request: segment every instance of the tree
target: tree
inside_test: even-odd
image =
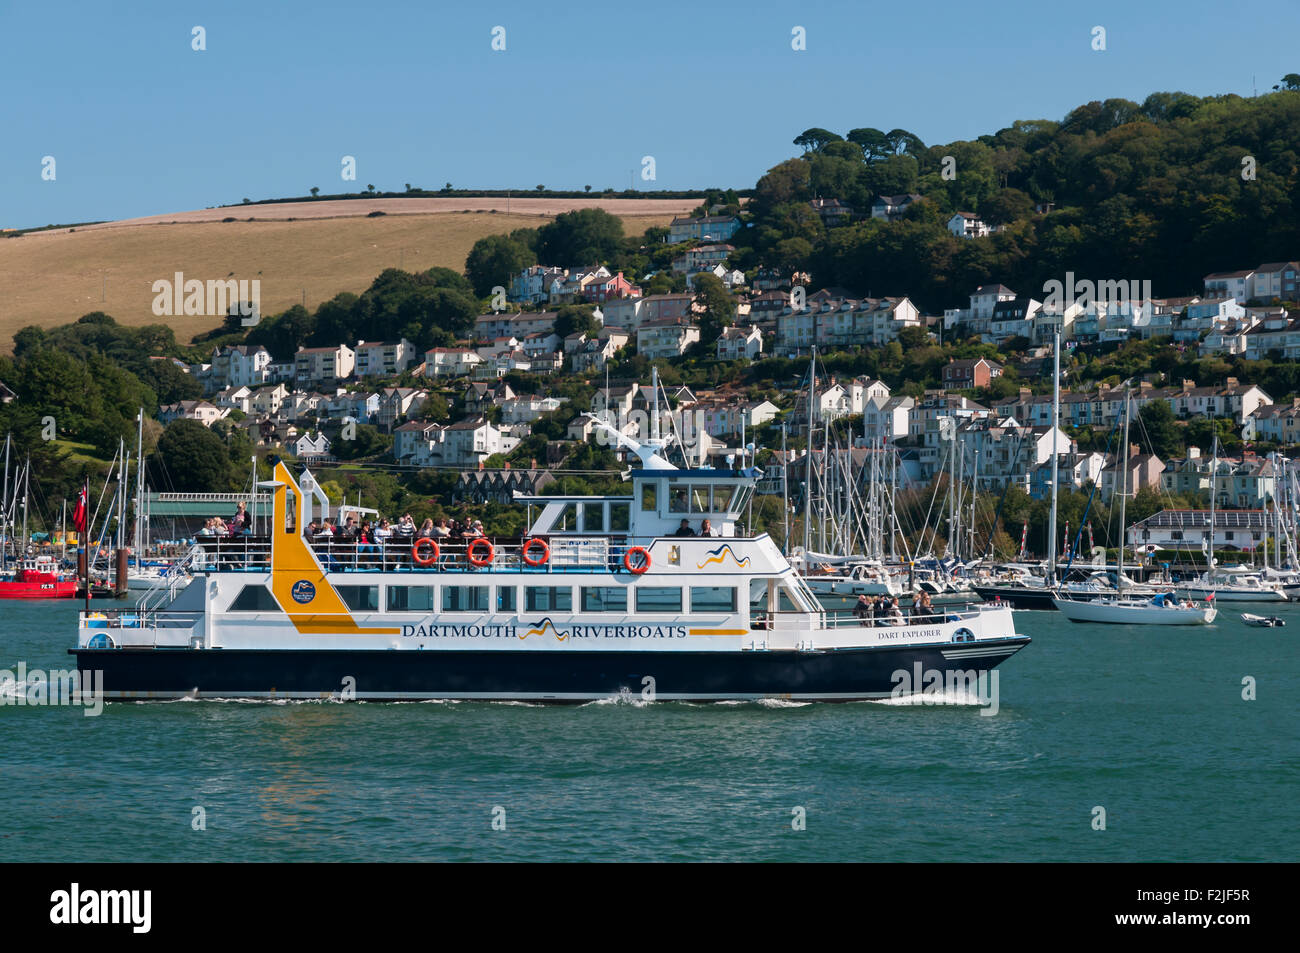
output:
[[[373,193],[377,190],[374,184],[367,184],[367,192]]]
[[[701,330],[701,345],[708,347],[713,345],[724,329],[732,325],[736,311],[736,301],[721,280],[714,275],[706,272],[698,274],[693,278],[697,301],[703,305],[705,309],[698,322]]]
[[[318,197],[319,191],[320,191],[319,187],[311,187],[310,192],[311,196],[314,198]]]
[[[867,161],[871,161],[884,158],[889,155],[893,154],[893,149],[885,133],[878,129],[866,127],[851,130],[848,134],[847,140],[860,146],[865,154]]]
[[[562,213],[552,222],[538,230],[538,261],[562,266],[571,265],[585,265],[612,260],[620,252],[624,236],[621,220],[602,209],[590,208]]]
[[[531,252],[525,246],[505,235],[489,235],[475,242],[466,260],[465,272],[477,296],[486,298],[495,286],[508,287],[512,278],[522,270],[535,262]]]
[[[592,185],[585,185],[584,188],[586,192],[590,193],[592,189]]]
[[[149,459],[149,482],[155,487],[165,487],[180,492],[227,492],[232,486],[232,467],[225,443],[220,437],[196,421],[180,418],[168,425],[159,439],[156,451]]]
[[[1169,403],[1163,400],[1151,400],[1141,408],[1138,414],[1142,427],[1150,441],[1152,454],[1166,460],[1179,456],[1183,449],[1183,438]]]
[[[554,327],[555,332],[561,339],[577,332],[585,332],[590,336],[595,334],[599,329],[594,317],[594,307],[590,305],[568,305],[558,309]]]
[[[842,141],[842,137],[837,134],[821,128],[815,127],[806,130],[793,140],[794,144],[804,148],[805,152],[820,152],[823,147],[832,142]]]
[[[1286,90],[1300,90],[1300,74],[1294,73],[1288,73],[1282,79],[1282,88]]]

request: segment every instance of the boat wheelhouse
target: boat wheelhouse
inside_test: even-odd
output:
[[[1015,632],[1009,607],[977,607],[875,625],[827,615],[767,534],[750,535],[744,528],[757,470],[677,470],[655,457],[657,465],[630,472],[628,496],[519,497],[529,509],[529,532],[520,538],[390,540],[386,546],[346,545],[304,537],[315,503],[328,504],[309,473],[299,484],[281,461],[264,487],[274,498],[271,536],[201,539],[185,562],[195,581],[185,586],[178,575],[126,611],[82,615],[76,654],[80,669],[102,671],[107,698],[248,697],[415,699],[452,698],[578,701],[649,691],[654,698],[704,700],[778,698],[845,700],[894,695],[899,672],[990,669],[1029,643]],[[712,536],[698,535],[707,520]]]

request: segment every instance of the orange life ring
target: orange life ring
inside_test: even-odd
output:
[[[640,575],[647,571],[651,563],[651,558],[647,549],[640,546],[632,546],[626,552],[623,561],[624,566],[626,570],[636,575]],[[633,553],[640,554],[643,560],[639,566],[633,567],[631,560]]]
[[[475,566],[482,567],[490,565],[494,558],[495,552],[494,547],[490,540],[484,537],[476,537],[468,544],[466,556],[469,562]],[[481,544],[487,547],[487,555],[483,558],[476,558],[475,554],[476,548]]]
[[[430,537],[421,537],[412,544],[411,555],[414,564],[421,566],[429,566],[435,564],[440,557],[440,548],[436,540]],[[427,544],[432,550],[431,555],[421,556],[422,548]]]
[[[521,556],[523,560],[527,565],[535,567],[545,564],[549,560],[550,550],[548,543],[543,539],[539,537],[532,537],[525,542],[521,551]],[[530,552],[535,545],[540,546],[542,550],[540,556],[534,558],[530,556]]]

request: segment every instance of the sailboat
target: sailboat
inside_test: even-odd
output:
[[[1202,607],[1186,602],[1179,602],[1171,591],[1146,598],[1128,595],[1082,600],[1060,594],[1053,595],[1054,606],[1073,622],[1154,625],[1204,625],[1212,623],[1218,611],[1212,606]],[[1129,426],[1131,414],[1130,394],[1126,391],[1125,396],[1122,467],[1121,472],[1119,528],[1121,533],[1117,579],[1124,580],[1124,555],[1125,551],[1126,503],[1128,492],[1128,478]]]

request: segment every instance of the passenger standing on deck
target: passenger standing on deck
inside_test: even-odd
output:
[[[237,504],[237,510],[232,519],[228,525],[228,534],[233,537],[241,534],[248,521],[245,502],[242,501]]]
[[[927,591],[923,589],[914,599],[913,610],[912,614],[914,619],[925,621],[929,620],[932,609],[931,599]]]
[[[858,598],[857,602],[853,609],[854,616],[859,620],[861,625],[865,626],[869,624],[871,612],[871,606],[866,595],[862,594]]]

